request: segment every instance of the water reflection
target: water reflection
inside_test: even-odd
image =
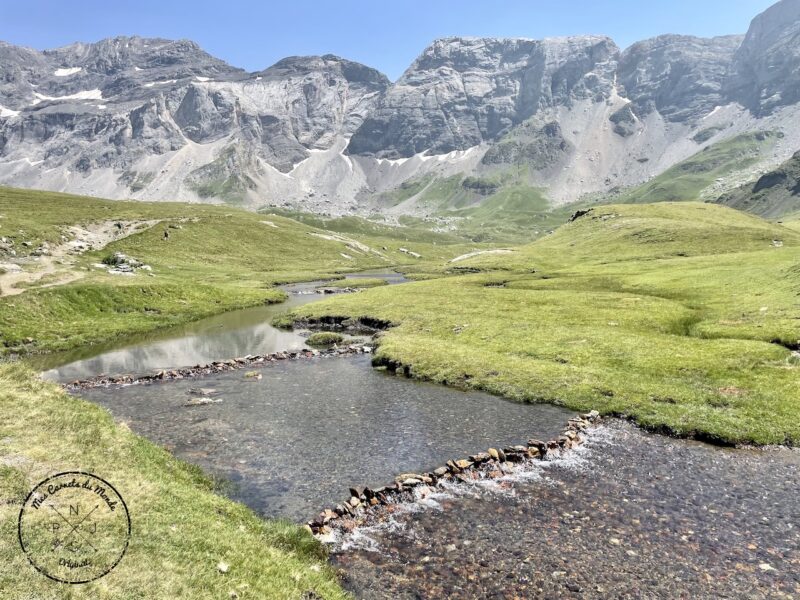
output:
[[[282,331],[271,326],[271,318],[294,307],[320,299],[319,295],[312,293],[323,281],[283,286],[289,295],[288,300],[280,304],[255,307],[226,313],[163,331],[151,333],[103,346],[91,346],[68,352],[54,354],[32,360],[33,365],[44,371],[42,376],[51,381],[68,382],[100,375],[142,374],[151,371],[197,365],[244,355],[297,350],[303,347],[305,338],[292,331]],[[382,271],[371,271],[349,275],[348,278],[382,277],[392,284],[406,282],[401,274]]]

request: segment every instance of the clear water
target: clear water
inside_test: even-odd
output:
[[[117,419],[128,423],[134,430],[231,483],[229,494],[265,515],[307,520],[325,507],[344,500],[351,485],[384,485],[402,472],[427,470],[487,448],[523,442],[532,436],[545,437],[559,432],[570,413],[551,406],[525,406],[478,393],[467,393],[399,378],[372,369],[368,356],[273,363],[262,369],[263,379],[245,378],[243,371],[147,386],[85,390],[81,395],[110,409]],[[269,324],[274,316],[291,308],[321,298],[313,292],[322,281],[284,287],[290,297],[285,303],[231,312],[108,347],[92,347],[47,358],[45,378],[58,381],[72,381],[102,374],[143,373],[247,355],[302,348],[306,339],[296,332],[279,331]],[[197,388],[215,388],[220,403],[201,406],[186,406]],[[375,271],[356,274],[349,277],[382,277],[391,283],[404,283],[403,275]]]
[[[470,484],[449,484],[425,496],[419,488],[417,501],[400,505],[382,520],[342,535],[332,557],[345,585],[356,597],[377,600],[460,598],[572,598],[604,600],[610,598],[795,598],[800,590],[800,504],[796,501],[800,474],[800,453],[797,449],[733,450],[646,433],[625,422],[609,421],[590,433],[587,443],[555,460],[513,465],[503,480],[485,480]]]
[[[464,457],[489,447],[523,443],[530,437],[551,437],[559,432],[572,413],[550,405],[522,405],[473,391],[469,393],[386,374],[371,367],[369,356],[278,362],[261,369],[263,380],[246,379],[242,370],[193,380],[121,388],[85,390],[81,395],[108,408],[117,419],[125,422],[135,431],[164,446],[179,457],[201,466],[208,472],[233,482],[228,494],[266,516],[281,516],[299,520],[314,517],[321,509],[345,500],[350,485],[384,485],[400,473],[434,469],[452,458]],[[190,407],[185,405],[199,387],[216,389],[221,403]]]
[[[30,362],[43,371],[42,378],[63,383],[103,375],[138,374],[159,370],[190,366],[252,354],[264,354],[272,352],[298,350],[304,346],[305,339],[298,332],[275,329],[270,323],[273,317],[294,307],[320,299],[320,295],[313,292],[323,281],[283,286],[289,295],[288,300],[279,304],[261,306],[229,312],[170,329],[151,333],[103,346],[90,346],[63,353],[52,354]],[[377,277],[384,278],[391,284],[403,283],[407,280],[399,273],[380,271],[370,271],[348,275],[348,278]]]

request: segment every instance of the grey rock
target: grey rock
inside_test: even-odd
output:
[[[394,85],[375,69],[331,55],[287,58],[264,70],[250,74],[209,55],[191,41],[122,37],[42,51],[0,43],[0,184],[127,198],[227,202],[247,207],[269,205],[335,215],[386,210],[385,194],[437,178],[460,176],[460,193],[482,204],[499,190],[488,185],[513,166],[525,185],[542,189],[558,204],[639,184],[714,143],[743,132],[780,131],[786,138],[747,172],[730,175],[738,183],[789,158],[800,142],[791,125],[800,109],[800,0],[783,0],[754,19],[747,35],[709,38],[667,35],[640,42],[621,52],[610,38],[597,35],[547,39],[445,38],[432,43]],[[411,198],[390,210],[425,217],[431,209]]]
[[[762,175],[757,179],[719,197],[715,202],[768,218],[776,218],[789,214],[800,211],[800,151],[791,158],[777,168]]]
[[[609,119],[614,125],[614,132],[624,138],[634,135],[638,129],[637,126],[638,120],[631,106],[632,105],[626,105],[613,113]]]
[[[189,170],[181,176],[189,189],[205,188],[242,191],[248,189],[248,178],[258,174],[261,161],[284,173],[309,156],[309,150],[329,148],[338,138],[354,133],[390,81],[376,70],[333,56],[288,58],[261,72],[249,74],[207,54],[193,42],[119,37],[92,44],[78,44],[42,52],[0,43],[0,163],[25,158],[46,170],[60,168],[67,174],[80,173],[86,178],[105,168],[115,171],[114,180],[134,193],[150,187],[159,173],[134,173],[136,163],[144,158],[185,150],[187,167],[193,163],[193,144],[207,145],[230,139],[206,171]],[[245,151],[232,154],[227,148],[243,145]]]
[[[711,38],[671,35],[665,35],[634,44],[623,53],[619,61],[618,80],[621,87],[620,94],[632,101],[633,111],[641,118],[657,110],[668,121],[686,121],[703,117],[717,106],[725,103],[723,99],[723,86],[735,53],[743,38],[739,36],[728,36]],[[621,114],[614,122],[618,125],[625,122],[626,114]]]
[[[496,140],[544,108],[567,104],[578,98],[607,97],[612,89],[618,49],[610,38],[596,36],[541,40],[480,38],[448,38],[434,41],[390,89],[351,139],[348,149],[349,153],[396,159],[420,153],[441,154],[470,148],[483,142]]]
[[[736,53],[729,80],[726,86],[729,96],[739,101],[756,114],[767,114],[779,107],[797,103],[800,99],[800,0],[781,0],[754,19],[741,46]]]
[[[540,128],[535,127],[534,123],[526,123],[516,129],[513,134],[493,145],[487,150],[482,159],[483,165],[515,164],[520,165],[526,165],[536,170],[543,170],[560,163],[574,148],[564,137],[560,125],[556,122],[551,122]]]

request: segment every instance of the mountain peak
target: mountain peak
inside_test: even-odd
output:
[[[333,54],[324,55],[294,56],[284,58],[258,74],[267,77],[303,76],[314,72],[331,71],[339,74],[350,83],[362,83],[376,86],[380,88],[388,87],[390,81],[384,74],[377,70],[360,63],[343,58]]]

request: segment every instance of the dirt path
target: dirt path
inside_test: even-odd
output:
[[[72,238],[68,241],[52,248],[49,255],[19,259],[0,264],[0,269],[5,270],[0,276],[0,296],[11,296],[21,294],[32,285],[39,289],[61,285],[76,281],[84,277],[86,273],[73,269],[79,256],[85,252],[100,250],[109,244],[146,230],[158,224],[160,220],[138,221],[120,221],[116,220],[93,223],[86,226],[70,226],[64,232]],[[47,277],[47,282],[36,285]]]

